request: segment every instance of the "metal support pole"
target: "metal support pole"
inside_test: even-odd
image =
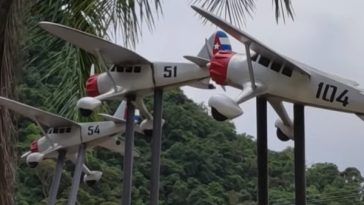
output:
[[[75,170],[73,176],[71,189],[69,194],[68,205],[72,205],[76,204],[77,198],[77,194],[79,187],[82,170],[83,163],[84,161],[86,145],[85,144],[81,144],[79,147],[78,153],[75,166]]]
[[[268,154],[267,137],[267,102],[265,98],[261,97],[256,97],[257,120],[257,146],[258,180],[258,205],[268,205],[268,170],[267,165],[268,161],[267,158]]]
[[[160,160],[161,146],[162,124],[162,106],[163,90],[159,89],[155,89],[154,92],[154,105],[153,110],[154,108],[153,119],[153,125],[152,148],[152,159],[151,182],[151,190],[150,205],[158,205],[159,203],[159,193],[160,171]]]
[[[305,129],[304,120],[304,105],[294,104],[294,142],[295,150],[294,148],[295,162],[295,191],[296,205],[306,205],[306,190],[305,169],[305,134],[304,127]]]
[[[57,195],[61,178],[62,174],[63,166],[66,153],[66,151],[64,150],[59,150],[57,159],[56,166],[52,180],[52,181],[49,193],[48,201],[47,205],[53,205],[56,203]]]
[[[123,163],[123,174],[124,172],[123,179],[122,201],[122,205],[131,205],[131,200],[132,178],[133,159],[134,141],[134,116],[135,108],[132,102],[133,98],[129,97],[127,99],[127,109],[125,139],[125,151]]]

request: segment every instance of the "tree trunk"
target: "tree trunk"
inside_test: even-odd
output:
[[[17,14],[18,8],[18,0],[0,0],[0,95],[3,96],[13,98],[14,96],[14,89],[15,85],[14,78],[14,71],[18,63],[18,52],[19,42],[17,30],[18,22]],[[13,198],[15,175],[15,162],[16,160],[14,148],[16,142],[14,124],[14,119],[6,109],[0,108],[0,191],[0,204],[9,205],[14,203],[14,196]]]

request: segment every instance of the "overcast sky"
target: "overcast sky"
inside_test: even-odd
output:
[[[277,25],[275,21],[272,1],[259,0],[252,18],[248,17],[246,26],[244,30],[271,48],[287,56],[326,72],[332,73],[358,82],[364,86],[364,67],[363,63],[364,55],[364,14],[362,10],[364,6],[364,1],[360,0],[341,1],[337,0],[297,0],[293,2],[295,17],[294,23],[288,19],[284,25],[282,22]],[[308,107],[306,107],[306,160],[308,165],[317,162],[335,162],[342,171],[345,167],[353,166],[359,168],[364,174],[364,122],[354,115]],[[189,0],[174,0],[163,2],[164,15],[156,21],[156,29],[152,32],[144,29],[142,39],[136,48],[137,52],[152,61],[185,61],[182,56],[196,54],[202,46],[205,39],[218,28],[210,24],[203,25],[199,17],[189,6]],[[255,137],[256,130],[255,100],[251,100],[240,105],[244,111],[243,115],[233,121],[239,133],[246,133]],[[268,119],[269,149],[281,150],[294,143],[281,142],[276,138],[274,123],[277,117],[273,110],[269,107]],[[220,88],[214,91],[207,91],[184,87],[185,94],[196,102],[207,102],[208,98],[214,94],[223,92]],[[232,39],[233,51],[244,52],[243,45]],[[233,89],[228,89],[226,94],[234,98],[240,91]],[[292,115],[292,105],[286,103],[286,107]]]

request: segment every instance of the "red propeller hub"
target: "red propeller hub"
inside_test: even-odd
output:
[[[99,95],[99,93],[97,83],[97,75],[93,75],[89,77],[86,82],[86,92],[88,96],[94,97]]]
[[[217,84],[224,85],[226,84],[227,71],[229,62],[233,54],[231,51],[219,51],[211,59],[209,68],[210,76]]]
[[[38,147],[38,143],[37,140],[33,140],[30,146],[30,151],[33,152],[38,152],[39,151]]]

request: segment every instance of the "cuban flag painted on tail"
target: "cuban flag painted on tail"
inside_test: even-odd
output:
[[[213,54],[215,54],[219,51],[232,51],[232,47],[231,46],[230,41],[226,33],[222,31],[217,31],[215,34],[214,42],[213,47]]]

